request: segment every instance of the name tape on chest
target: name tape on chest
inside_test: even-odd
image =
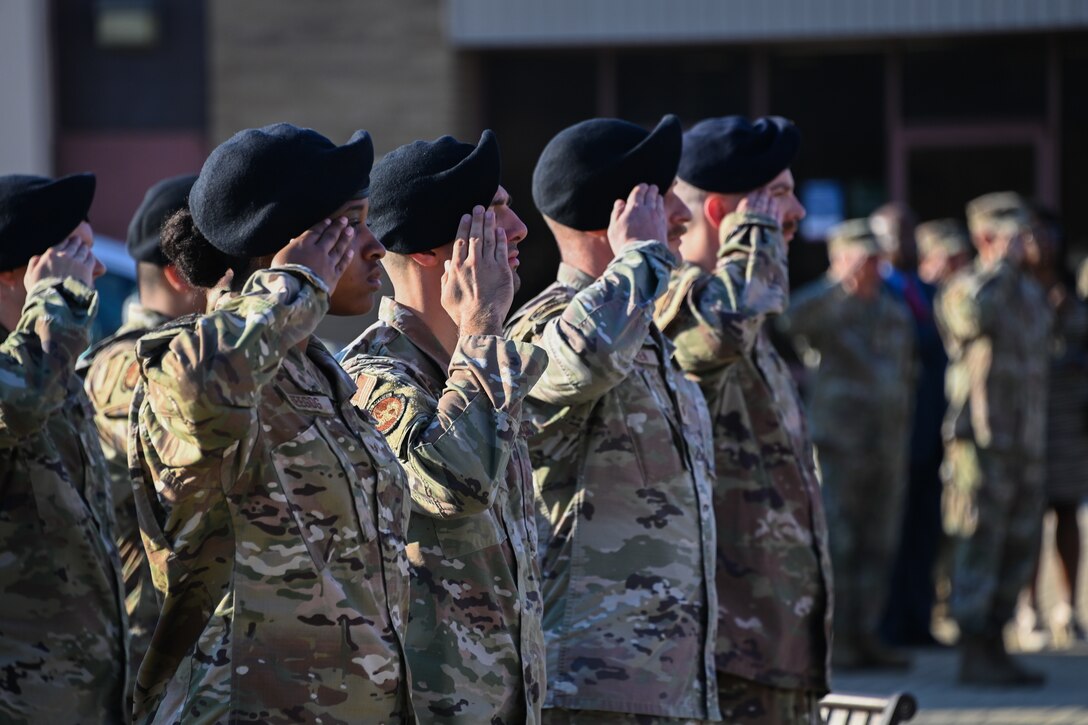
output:
[[[327,398],[319,396],[300,394],[287,394],[287,398],[291,405],[298,410],[305,412],[331,416],[335,414],[335,409],[331,401]]]

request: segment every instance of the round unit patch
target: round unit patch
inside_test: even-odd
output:
[[[375,419],[377,430],[383,434],[389,431],[399,422],[405,411],[406,406],[404,397],[394,393],[390,393],[377,400],[370,410],[371,415]]]

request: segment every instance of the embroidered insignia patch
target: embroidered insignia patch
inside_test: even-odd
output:
[[[294,394],[288,394],[287,397],[290,403],[297,409],[305,412],[314,413],[330,416],[335,414],[335,410],[331,401],[326,398],[312,395]]]
[[[389,431],[399,422],[405,411],[405,400],[403,396],[391,393],[382,397],[371,407],[370,412],[376,423],[377,430],[383,434]]]

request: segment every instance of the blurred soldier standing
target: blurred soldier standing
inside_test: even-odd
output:
[[[939,219],[920,224],[916,229],[916,234],[919,257],[918,276],[924,283],[937,287],[942,287],[958,272],[971,262],[971,247],[967,232],[960,221],[953,219]]]
[[[948,284],[937,300],[937,317],[950,359],[947,380],[949,408],[945,425],[947,478],[945,488],[945,525],[949,533],[960,537],[953,576],[952,612],[961,631],[961,683],[1022,685],[1040,683],[1043,677],[1020,666],[1007,654],[1001,630],[1013,614],[1019,591],[1028,582],[1039,543],[1043,501],[1048,343],[1052,315],[1041,287],[1023,270],[1023,234],[1029,231],[1029,213],[1022,199],[1014,193],[995,193],[975,199],[967,205],[968,225],[979,255],[975,264]]]
[[[139,373],[134,346],[138,338],[174,318],[204,310],[205,294],[185,282],[160,249],[159,232],[168,217],[186,205],[188,195],[196,176],[188,175],[164,179],[149,189],[129,226],[126,247],[137,264],[139,301],[130,303],[126,311],[126,322],[115,334],[101,341],[85,354],[76,369],[84,377],[84,387],[95,411],[95,420],[110,479],[116,525],[115,536],[122,563],[129,628],[129,695],[158,617],[159,603],[153,584],[138,526],[127,456],[128,414]]]
[[[827,512],[835,585],[833,665],[844,668],[905,667],[910,661],[882,645],[876,633],[887,595],[889,575],[898,543],[907,473],[907,451],[913,390],[914,330],[909,311],[884,285],[878,272],[882,251],[867,219],[846,221],[830,230],[828,245],[831,265],[826,276],[797,292],[783,321],[785,330],[798,338],[807,365],[814,370],[808,393],[808,407]]]
[[[788,369],[769,338],[765,320],[784,311],[789,296],[787,246],[805,212],[794,195],[794,179],[788,167],[797,152],[799,136],[793,123],[781,118],[746,119],[736,116],[701,121],[685,134],[676,192],[695,214],[679,248],[685,263],[672,273],[668,291],[658,302],[656,321],[676,345],[675,359],[702,387],[713,421],[716,468],[714,503],[717,538],[718,635],[716,653],[720,706],[727,722],[806,723],[817,721],[817,699],[828,690],[831,574],[826,527],[811,445],[797,389]]]
[[[665,291],[689,210],[670,190],[682,151],[679,120],[667,115],[653,132],[616,119],[592,119],[565,129],[547,144],[533,174],[533,196],[555,237],[563,260],[557,281],[515,313],[507,329],[511,339],[534,342],[548,353],[550,363],[526,400],[534,430],[530,445],[538,503],[549,683],[543,721],[547,724],[685,722],[719,719],[714,673],[715,616],[712,442],[708,415],[701,393],[673,361],[671,344],[652,322],[653,303]]]
[[[921,280],[918,270],[918,248],[914,214],[904,203],[893,202],[880,207],[868,219],[885,255],[881,270],[885,287],[908,308],[914,325],[917,377],[914,386],[909,442],[908,475],[901,519],[900,536],[889,575],[890,583],[886,608],[882,618],[881,631],[886,640],[895,645],[931,645],[936,642],[930,630],[935,592],[934,569],[942,536],[940,508],[941,490],[940,468],[943,457],[941,426],[945,414],[944,382],[947,359],[933,313],[933,303],[937,288]]]
[[[369,224],[388,250],[383,263],[394,285],[394,296],[382,299],[379,320],[341,353],[341,363],[360,388],[352,402],[372,415],[407,471],[414,505],[407,538],[412,577],[406,650],[413,686],[413,708],[420,723],[539,723],[545,676],[539,565],[537,558],[534,493],[528,451],[521,423],[522,401],[547,364],[545,353],[534,345],[505,340],[501,328],[516,289],[517,248],[527,229],[509,205],[509,195],[502,187],[499,145],[493,133],[486,130],[476,146],[445,136],[433,142],[417,141],[392,151],[374,166]]]
[[[115,546],[111,494],[91,410],[79,378],[73,374],[77,356],[86,348],[98,301],[92,281],[105,270],[92,254],[93,234],[85,220],[94,195],[95,176],[84,173],[55,180],[32,176],[0,176],[0,379],[0,633],[0,722],[9,723],[121,723],[130,720],[125,695],[126,622],[120,564]]]

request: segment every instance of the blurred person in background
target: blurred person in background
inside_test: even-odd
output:
[[[1040,558],[1036,558],[1035,570],[1030,580],[1028,601],[1017,616],[1022,641],[1032,645],[1033,633],[1045,642],[1048,629],[1056,643],[1086,640],[1083,624],[1078,621],[1078,573],[1082,543],[1078,520],[1078,507],[1088,496],[1088,303],[1076,293],[1074,278],[1066,266],[1061,226],[1057,217],[1038,209],[1031,237],[1025,244],[1025,260],[1030,270],[1042,286],[1054,315],[1050,344],[1050,368],[1047,403],[1046,471],[1045,488],[1047,510],[1055,514],[1055,545],[1061,572],[1060,600],[1050,612],[1044,613],[1040,608],[1039,590]]]
[[[970,264],[973,254],[973,249],[966,229],[960,220],[948,218],[925,222],[919,225],[915,231],[919,255],[918,275],[922,282],[937,288],[943,287],[955,274]]]
[[[906,668],[910,660],[885,646],[877,632],[888,594],[889,575],[898,544],[906,482],[909,424],[914,394],[914,328],[908,307],[884,284],[879,269],[884,253],[867,219],[855,219],[838,224],[828,232],[830,267],[825,277],[797,291],[782,321],[783,329],[794,337],[812,374],[807,400],[827,514],[835,588],[833,668]]]
[[[914,215],[903,203],[889,203],[876,210],[868,219],[886,257],[881,270],[886,286],[910,311],[915,333],[915,367],[918,372],[914,389],[913,413],[910,431],[908,477],[899,541],[890,577],[889,594],[880,632],[893,645],[930,645],[936,643],[930,630],[935,593],[934,568],[942,536],[940,512],[941,489],[940,468],[943,456],[943,445],[940,431],[945,411],[944,380],[947,357],[932,313],[936,287],[922,280],[918,271],[920,238],[930,241],[928,234],[919,235]]]
[[[946,532],[957,538],[952,584],[951,610],[960,630],[960,682],[967,684],[996,685],[1032,685],[1042,683],[1043,676],[1026,669],[1007,654],[1002,631],[1013,616],[1019,592],[1029,582],[1039,544],[1044,496],[1044,461],[1046,450],[1046,399],[1052,314],[1041,286],[1025,271],[1024,236],[1031,232],[1029,212],[1023,200],[1012,192],[982,195],[966,205],[970,235],[978,251],[977,261],[947,284],[936,301],[937,318],[949,357],[946,389],[949,405],[944,428],[946,451],[943,514]]]
[[[121,565],[116,548],[111,490],[89,402],[74,369],[78,355],[87,347],[98,300],[92,281],[106,270],[92,254],[93,234],[86,220],[95,192],[95,176],[80,173],[55,180],[25,175],[0,176],[0,499],[0,683],[0,723],[128,723],[130,712],[125,695],[127,632]]]
[[[789,298],[788,246],[806,212],[797,199],[790,165],[799,149],[799,134],[793,123],[784,118],[731,116],[703,120],[686,132],[675,191],[694,214],[679,244],[683,264],[672,272],[667,293],[657,301],[655,320],[676,346],[675,360],[699,383],[712,413],[716,470],[714,506],[717,535],[716,583],[719,600],[716,660],[720,706],[726,722],[807,723],[816,720],[818,698],[828,691],[832,584],[826,525],[810,439],[798,391],[788,368],[770,340],[768,320],[784,312]]]
[[[129,409],[139,373],[135,350],[137,338],[175,318],[204,311],[205,293],[189,285],[161,251],[160,231],[167,218],[187,205],[188,193],[197,176],[187,175],[162,180],[149,189],[131,221],[127,238],[127,250],[136,262],[139,300],[130,303],[125,314],[125,323],[117,332],[93,346],[80,360],[76,370],[84,377],[84,387],[95,411],[95,420],[110,479],[116,523],[115,536],[122,562],[129,627],[129,695],[158,617],[159,605],[139,531],[127,455]]]

